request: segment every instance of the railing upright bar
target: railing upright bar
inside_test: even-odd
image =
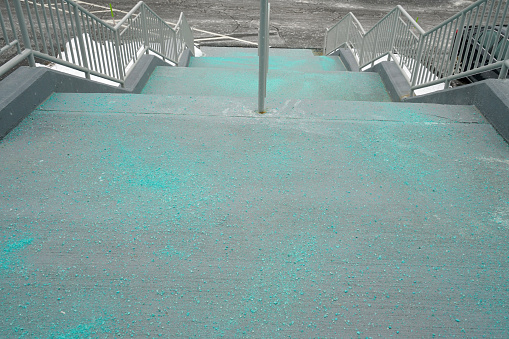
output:
[[[121,47],[120,40],[118,36],[119,32],[115,30],[110,30],[110,35],[112,40],[110,42],[112,58],[114,60],[113,67],[113,68],[117,75],[118,79],[122,80],[123,81],[124,80],[123,75],[120,74],[123,73],[123,66],[122,68],[123,63],[121,59],[120,50],[121,52]]]
[[[422,69],[421,63],[422,59],[422,53],[425,37],[426,36],[421,35],[419,39],[419,45],[417,50],[416,61],[416,71],[413,72],[411,79],[411,87],[413,88],[417,83],[417,81]],[[415,95],[414,94],[414,90],[411,90],[411,96]]]
[[[60,36],[62,40],[63,51],[65,55],[67,61],[70,61],[68,49],[66,47],[67,43],[66,42],[65,35],[62,24],[58,7],[58,0],[55,0],[55,12],[60,32]],[[61,9],[62,13],[64,13],[64,8]],[[63,58],[62,51],[59,53],[61,54]]]
[[[13,37],[17,42],[17,44],[16,45],[18,54],[22,53],[21,52],[21,47],[17,36],[17,32],[15,27],[11,9],[8,0],[5,1],[6,7],[6,8],[10,24],[13,33]],[[16,7],[15,10],[17,13]]]
[[[30,8],[29,1],[27,0],[25,0],[25,5],[28,19],[30,26],[31,31],[34,41],[35,49],[38,50],[39,50],[39,44],[37,36],[35,32],[32,16]]]
[[[22,36],[24,45],[26,50],[32,50],[31,42],[29,37],[28,32],[21,5],[20,0],[14,0],[15,10],[17,15],[18,21],[18,22]],[[28,57],[28,59],[30,67],[35,67],[35,60],[33,54],[34,53],[30,53]]]
[[[44,31],[40,17],[39,13],[37,0],[33,0],[34,10],[37,22],[41,36],[43,51],[46,54],[48,54],[48,50],[45,36]]]
[[[166,55],[166,49],[164,35],[163,23],[160,21],[158,26],[159,32],[159,36],[161,48],[161,53],[162,55]]]
[[[48,11],[50,16],[51,26],[53,27],[53,31],[55,39],[55,41],[57,45],[57,53],[53,56],[57,57],[60,55],[61,49],[61,45],[59,40],[56,26],[53,14],[52,7],[52,0],[48,0]]]
[[[458,29],[458,33],[456,33],[456,40],[455,38],[453,49],[450,56],[451,60],[450,59],[450,64],[448,68],[446,76],[448,77],[452,75],[455,67],[454,68],[457,54],[458,55],[459,46],[461,42],[460,38],[463,34],[464,30],[465,19],[465,15],[463,12],[460,18],[460,24]],[[448,88],[450,84],[450,80],[446,80],[444,87]]]
[[[328,39],[329,29],[327,29],[325,34],[324,41],[323,55],[327,55],[328,54],[328,50],[327,49],[328,45],[327,43]],[[0,14],[1,16],[1,12]]]
[[[493,11],[495,4],[495,0],[491,1],[490,11],[488,16],[486,20],[486,24],[489,28],[487,29],[483,35],[483,40],[481,45],[485,47],[485,44],[489,43],[489,39],[491,39],[491,34],[494,30],[493,26],[489,25],[492,17]],[[485,55],[483,56],[479,55],[475,68],[476,68],[480,65],[482,65],[486,62],[487,53],[481,53]],[[496,15],[498,14],[495,14],[494,18],[496,22]],[[499,1],[499,4],[501,4],[501,1]]]
[[[149,45],[147,27],[147,18],[145,5],[142,5],[141,7],[142,19],[142,33],[144,45],[147,55],[149,52]]]
[[[90,79],[90,75],[89,66],[85,50],[85,45],[83,37],[82,29],[79,16],[79,10],[76,5],[72,7],[74,7],[74,11],[76,26],[80,48],[79,52],[81,60],[82,60],[83,66],[88,71],[85,71],[85,75],[87,79]]]
[[[397,10],[395,16],[394,21],[392,24],[392,34],[389,46],[390,50],[390,52],[388,55],[388,61],[390,61],[390,53],[394,52],[395,43],[397,31],[397,28],[399,20],[400,20],[399,9]]]
[[[61,1],[61,6],[63,14],[63,18],[65,25],[66,30],[68,39],[68,42],[66,43],[66,47],[69,46],[69,51],[73,63],[76,63],[75,59],[76,60],[74,52],[72,46],[72,40],[76,40],[74,39],[73,39],[69,29],[69,21],[72,21],[70,15],[69,20],[67,20],[66,13],[65,4],[64,6],[63,0],[59,0]]]
[[[10,43],[10,41],[5,24],[2,13],[0,10],[0,27],[2,30],[3,39],[4,39],[6,45],[9,45]]]
[[[259,71],[258,106],[258,113],[265,113],[265,105],[266,83],[267,77],[266,68],[265,64],[267,60],[265,54],[267,52],[266,45],[268,41],[267,33],[268,9],[268,0],[260,0],[260,13],[259,36],[259,45],[258,49],[259,59]]]

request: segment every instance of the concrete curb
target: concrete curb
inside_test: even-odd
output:
[[[330,54],[330,56],[339,56],[341,60],[347,69],[349,71],[354,72],[358,72],[360,71],[358,63],[353,54],[349,49],[345,48],[339,48],[339,49]]]
[[[509,144],[509,80],[502,80],[490,79],[484,81],[429,94],[416,97],[408,98],[403,102],[418,103],[428,103],[457,105],[474,105],[504,139]]]
[[[3,138],[37,107],[49,97],[53,92],[69,93],[140,93],[152,73],[157,66],[167,66],[169,65],[156,57],[148,55],[143,55],[125,82],[125,88],[113,87],[46,68],[21,67],[11,74],[0,83],[0,140]]]
[[[379,74],[385,86],[387,91],[394,102],[399,102],[411,96],[411,88],[407,81],[405,77],[398,66],[393,62],[383,61],[364,71],[367,72],[375,72]]]

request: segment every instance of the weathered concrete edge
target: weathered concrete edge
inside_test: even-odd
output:
[[[349,71],[354,72],[358,72],[360,71],[359,66],[352,52],[347,48],[340,48],[338,49],[329,55],[334,56],[339,56],[341,60],[347,69]]]
[[[188,67],[190,62],[191,56],[191,52],[186,46],[186,48],[183,52],[178,62],[178,67]]]
[[[390,96],[392,101],[399,102],[406,98],[410,97],[411,92],[411,88],[400,68],[393,62],[383,61],[364,71],[367,72],[375,72],[379,74]]]
[[[106,85],[46,68],[21,67],[0,82],[0,140],[2,139],[36,108],[54,92],[69,93],[140,93],[152,73],[157,66],[167,66],[169,65],[156,57],[149,55],[143,55],[125,81],[125,88],[115,87]]]
[[[457,105],[474,105],[504,139],[509,144],[509,80],[502,80],[490,79],[484,81],[433,93],[416,97],[405,99],[404,102],[417,103],[427,103]]]

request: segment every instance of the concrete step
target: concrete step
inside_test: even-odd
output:
[[[318,72],[308,73],[278,70],[270,70],[268,74],[267,91],[267,98],[285,98],[358,101],[371,101],[386,102],[391,100],[378,74],[374,73],[332,72]],[[258,71],[253,69],[187,68],[165,67],[158,67],[151,76],[142,93],[147,94],[170,95],[197,95],[235,97],[258,97]]]
[[[258,54],[258,48],[251,48],[229,47],[213,47],[203,46],[200,48],[203,53],[203,57],[219,57],[226,58],[249,57],[256,57]],[[305,58],[310,58],[314,57],[312,50],[306,49],[291,49],[271,48],[268,53],[272,56],[283,56]]]
[[[299,108],[316,115],[330,105],[293,100],[280,101],[272,115],[246,115],[239,97],[221,101],[192,114],[178,112],[199,110],[197,98],[160,97],[97,95],[55,95],[0,142],[0,214],[2,219],[0,277],[1,337],[18,337],[20,332],[29,337],[111,336],[112,332],[139,336],[272,337],[276,331],[291,337],[426,336],[461,332],[460,325],[472,336],[502,337],[507,328],[507,254],[509,250],[509,220],[507,178],[509,147],[489,124],[483,123],[472,107],[462,107],[462,120],[450,121],[450,106],[405,105],[380,103],[344,103],[337,110],[349,120],[286,118],[277,115],[291,108],[297,118]],[[392,119],[376,118],[388,114]]]
[[[267,100],[267,112],[263,115],[263,119],[281,119],[317,121],[332,120],[355,121],[380,121],[423,124],[469,123],[484,124],[487,120],[472,106],[379,102],[359,102],[347,101],[286,99],[288,100]],[[55,112],[71,112],[133,114],[154,114],[231,117],[257,118],[262,117],[256,111],[257,99],[251,98],[233,97],[229,98],[209,96],[173,96],[126,94],[91,94],[55,93],[36,110],[38,111]]]
[[[269,61],[269,70],[284,70],[305,72],[336,71],[346,71],[346,68],[338,57],[329,57],[319,56],[306,58],[283,56],[270,56]],[[224,68],[258,69],[259,65],[259,61],[258,57],[201,57],[197,58],[192,58],[188,67]]]

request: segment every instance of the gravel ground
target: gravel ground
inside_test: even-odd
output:
[[[369,29],[380,19],[398,4],[403,6],[413,17],[419,18],[418,22],[426,30],[445,20],[474,1],[458,0],[429,0],[425,2],[419,0],[271,0],[271,45],[275,47],[302,48],[321,48],[323,44],[324,30],[335,23],[349,12],[353,12],[357,17],[365,29]],[[259,0],[229,0],[225,1],[205,0],[148,0],[144,1],[161,16],[170,21],[176,21],[180,12],[184,12],[190,24],[197,28],[224,34],[251,41],[256,41],[259,16]],[[137,1],[116,0],[112,2],[113,8],[128,11]],[[214,41],[206,44],[223,46],[230,45],[238,45],[238,42],[228,41]],[[104,5],[104,1],[92,0],[86,2]],[[103,17],[107,18],[110,13],[102,13]],[[118,17],[124,16],[119,12]]]

